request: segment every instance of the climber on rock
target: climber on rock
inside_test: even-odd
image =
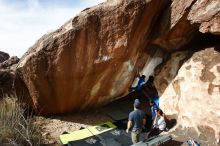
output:
[[[145,83],[145,77],[146,79],[145,75],[140,76],[139,74],[138,78],[138,80],[139,78],[138,83],[136,87],[138,93],[138,97],[140,98],[144,95],[142,93],[143,86]]]
[[[145,84],[145,80],[146,76],[144,75],[140,75],[139,71],[137,74],[138,82],[136,86],[137,87],[132,87],[131,86],[130,91],[136,90],[134,91],[137,91],[139,100],[143,95],[142,92],[144,84]]]

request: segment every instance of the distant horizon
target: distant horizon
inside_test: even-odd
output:
[[[60,27],[66,22],[77,14],[84,9],[98,4],[103,2],[107,0],[103,0],[56,0],[50,1],[52,0],[9,0],[0,0],[0,21],[1,19],[0,28],[0,51],[6,52],[11,56],[18,56],[19,58],[40,38],[46,33],[54,31]]]

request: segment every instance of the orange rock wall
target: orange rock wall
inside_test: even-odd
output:
[[[148,50],[146,47],[149,42],[148,37],[159,13],[160,13],[167,3],[166,1],[154,0],[150,1],[138,0],[132,1],[110,1],[89,9],[83,11],[77,16],[70,20],[59,29],[52,33],[44,36],[24,55],[19,63],[17,70],[17,76],[16,85],[19,85],[18,90],[18,94],[24,94],[28,102],[33,105],[38,112],[42,114],[48,114],[61,113],[102,105],[117,99],[127,93],[129,87],[132,83],[137,68],[142,67],[148,62],[157,50]]]

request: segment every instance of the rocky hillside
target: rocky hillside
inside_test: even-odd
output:
[[[63,113],[103,105],[126,95],[128,90],[128,87],[132,85],[136,71],[140,69],[147,76],[154,74],[156,78],[155,83],[161,97],[161,108],[168,114],[175,115],[179,125],[188,127],[191,126],[195,127],[198,132],[198,127],[207,126],[215,132],[220,131],[220,108],[219,110],[220,98],[220,37],[220,0],[174,0],[170,1],[152,0],[110,0],[97,6],[83,10],[79,15],[71,19],[67,22],[59,29],[54,32],[44,36],[36,42],[21,59],[17,67],[16,80],[16,86],[17,94],[25,95],[26,101],[30,104],[41,114],[52,114]]]
[[[1,99],[4,95],[13,93],[13,91],[15,76],[16,65],[19,61],[19,58],[15,56],[10,57],[9,54],[0,51],[0,97]]]

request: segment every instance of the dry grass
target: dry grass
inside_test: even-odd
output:
[[[29,114],[26,118],[24,115],[25,110],[21,107],[20,102],[18,102],[16,98],[9,98],[7,97],[0,101],[0,144],[4,146],[35,146],[40,145],[41,141],[41,139],[40,128],[33,124],[33,120]]]

